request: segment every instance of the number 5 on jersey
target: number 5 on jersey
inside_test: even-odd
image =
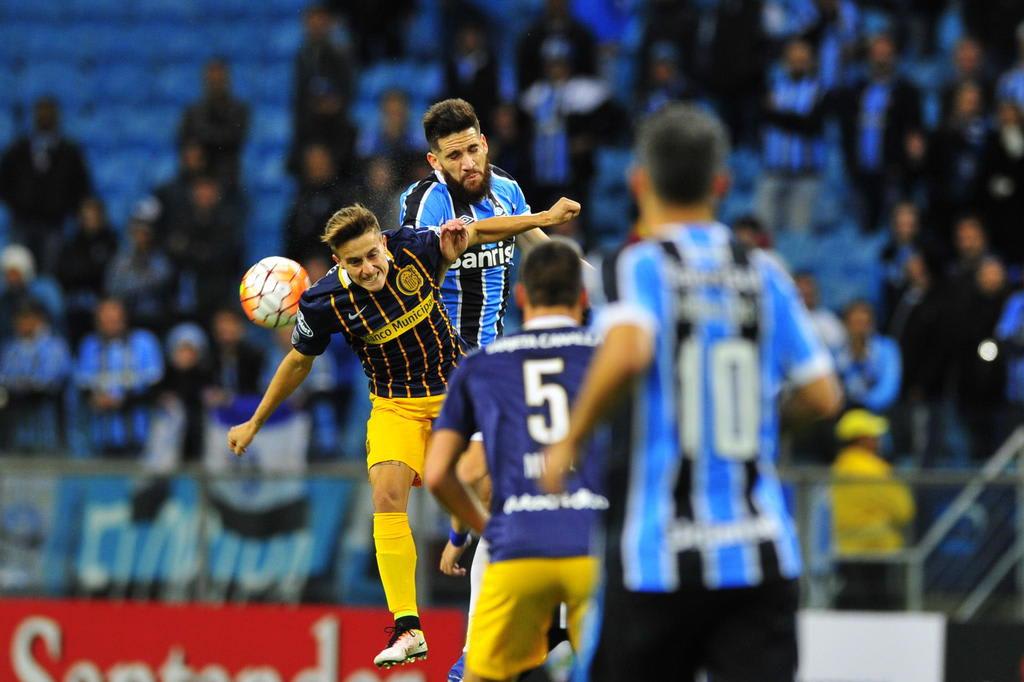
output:
[[[544,382],[546,376],[561,374],[564,370],[564,360],[560,357],[546,359],[528,360],[523,363],[525,402],[530,407],[542,407],[547,404],[548,416],[538,414],[530,415],[527,419],[528,433],[533,440],[542,445],[549,445],[559,441],[567,435],[569,426],[569,397],[564,387],[556,382]]]

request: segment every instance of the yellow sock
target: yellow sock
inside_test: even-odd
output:
[[[396,619],[405,616],[417,616],[415,574],[417,558],[415,545],[406,513],[374,513],[374,534],[377,562],[389,609]]]

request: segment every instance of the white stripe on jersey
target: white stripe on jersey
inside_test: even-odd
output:
[[[438,185],[435,183],[431,183],[426,191],[421,198],[420,201],[415,219],[415,224],[417,228],[423,227],[422,220],[422,216],[424,209],[427,204],[430,195]]]

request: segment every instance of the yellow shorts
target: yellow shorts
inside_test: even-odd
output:
[[[381,462],[396,461],[404,463],[416,473],[415,485],[421,485],[427,443],[431,433],[433,420],[438,416],[444,399],[444,395],[418,398],[385,398],[371,394],[371,411],[367,424],[366,448],[367,452],[367,469]]]
[[[482,677],[504,679],[541,665],[547,656],[547,634],[556,608],[562,603],[567,605],[569,638],[574,649],[579,650],[579,639],[583,618],[598,577],[598,560],[592,557],[514,559],[492,563],[486,567],[476,608],[470,626],[466,668]]]

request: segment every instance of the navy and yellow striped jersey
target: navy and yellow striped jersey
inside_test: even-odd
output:
[[[369,389],[376,397],[395,398],[438,396],[445,393],[449,375],[464,352],[461,341],[440,299],[438,275],[442,259],[438,233],[432,230],[419,231],[404,228],[385,233],[390,263],[385,285],[379,292],[371,292],[351,281],[343,267],[336,266],[302,295],[292,341],[294,348],[303,355],[320,355],[326,350],[332,334],[341,333],[359,357],[369,381]]]
[[[501,241],[472,247],[451,265],[441,288],[444,303],[461,336],[470,347],[485,346],[501,335],[510,285],[515,237]],[[518,183],[503,170],[491,164],[491,191],[478,202],[470,204],[453,197],[440,173],[436,172],[409,187],[400,198],[400,218],[402,226],[421,230],[440,225],[453,218],[468,223],[497,216],[529,214],[530,208]]]
[[[476,431],[482,432],[493,489],[490,506],[491,516],[483,536],[490,542],[491,562],[523,558],[551,558],[590,555],[600,512],[609,506],[604,494],[604,449],[591,444],[588,454],[566,482],[566,494],[546,495],[537,484],[543,469],[543,447],[564,438],[569,424],[569,408],[578,392],[598,340],[570,318],[554,315],[535,318],[525,324],[523,332],[501,338],[468,356],[452,376],[450,389],[434,430],[451,429],[468,438]]]

